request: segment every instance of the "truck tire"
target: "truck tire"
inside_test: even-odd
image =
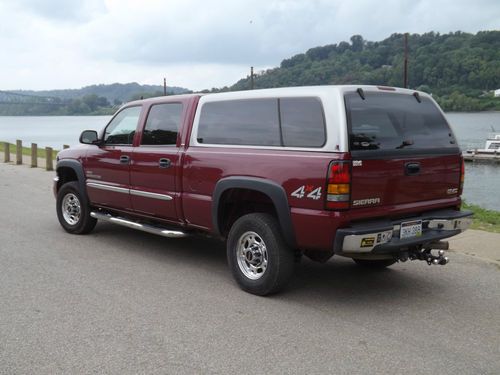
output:
[[[383,269],[392,265],[397,262],[396,261],[395,259],[381,259],[377,260],[359,259],[353,259],[354,262],[359,265],[366,268],[377,269]]]
[[[78,183],[72,180],[71,182],[65,183],[59,190],[57,194],[57,202],[56,206],[58,219],[63,229],[69,233],[76,234],[86,234],[92,231],[97,223],[97,219],[90,217],[90,207],[85,196],[80,192]]]
[[[240,217],[232,226],[228,236],[227,245],[227,259],[233,275],[240,288],[252,294],[264,296],[278,292],[287,284],[293,273],[295,262],[295,254],[287,245],[281,234],[280,228],[275,218],[269,214],[253,213]]]

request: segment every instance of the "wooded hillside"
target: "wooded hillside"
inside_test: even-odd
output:
[[[483,31],[476,34],[458,32],[446,34],[431,32],[423,34],[410,34],[408,39],[409,57],[409,87],[432,93],[445,110],[463,111],[500,109],[500,98],[494,98],[491,90],[500,89],[500,31]],[[396,86],[403,87],[404,34],[395,34],[379,42],[366,41],[361,35],[353,35],[349,41],[309,49],[306,53],[299,54],[282,61],[280,66],[260,73],[255,78],[255,88],[332,84],[366,84]],[[250,85],[250,77],[246,77],[230,87],[226,87],[219,91],[248,89]]]

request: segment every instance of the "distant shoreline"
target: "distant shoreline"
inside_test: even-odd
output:
[[[70,114],[62,115],[49,115],[51,114],[43,115],[33,115],[29,114],[25,115],[0,115],[0,117],[111,117],[116,111],[115,112],[108,114],[74,114],[68,115]]]

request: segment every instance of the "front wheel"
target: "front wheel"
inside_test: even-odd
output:
[[[275,293],[282,289],[292,276],[295,262],[295,254],[286,244],[283,238],[278,224],[272,215],[260,213],[251,213],[243,216],[236,221],[231,228],[227,242],[227,257],[233,276],[240,287],[250,293],[263,296]]]
[[[90,216],[90,208],[85,197],[81,193],[77,182],[73,181],[64,184],[59,190],[57,194],[57,213],[58,219],[62,227],[68,232],[74,234],[86,234],[93,230],[98,220]]]

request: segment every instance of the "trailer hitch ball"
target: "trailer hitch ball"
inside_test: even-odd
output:
[[[427,254],[428,258],[427,259],[427,263],[430,265],[445,265],[449,262],[449,258],[444,256],[444,251],[440,250],[437,256],[433,255],[430,250]]]
[[[427,262],[428,265],[446,265],[449,261],[448,257],[444,256],[444,250],[439,250],[435,256],[430,248],[425,248],[427,249],[423,249],[417,250],[415,249],[409,253],[409,259],[414,260],[419,260]]]

